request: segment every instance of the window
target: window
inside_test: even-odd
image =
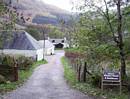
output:
[[[60,42],[64,43],[64,40],[63,40]]]
[[[52,40],[52,43],[55,43],[55,40]]]

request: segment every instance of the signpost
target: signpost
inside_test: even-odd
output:
[[[101,88],[103,92],[104,86],[120,86],[120,94],[121,92],[122,87],[121,82],[121,77],[120,70],[118,71],[108,71],[103,69],[102,80]]]

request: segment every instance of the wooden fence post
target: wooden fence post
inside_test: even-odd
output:
[[[81,72],[81,64],[78,69],[78,80],[80,83],[81,80],[81,76],[80,78],[81,74],[80,76]]]
[[[14,71],[14,81],[18,81],[18,64],[19,63],[15,62]]]
[[[87,63],[85,61],[84,65],[83,74],[83,82],[86,82],[86,75],[87,67]]]
[[[80,82],[82,78],[81,77],[82,64],[82,60],[79,60],[78,73],[78,81]]]

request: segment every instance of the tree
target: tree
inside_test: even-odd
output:
[[[43,39],[43,34],[39,31],[40,30],[33,26],[28,26],[26,29],[26,31],[30,34],[35,38],[38,40]]]
[[[84,5],[80,7],[84,12],[90,12],[91,18],[87,19],[84,18],[88,13],[83,13],[83,19],[82,22],[84,22],[84,20],[90,21],[89,24],[82,24],[87,26],[84,27],[90,27],[86,29],[88,30],[87,31],[88,35],[86,36],[90,35],[90,36],[90,40],[87,36],[86,39],[89,39],[90,41],[89,41],[90,44],[93,43],[93,42],[90,43],[90,42],[91,41],[95,41],[95,40],[92,40],[96,38],[96,40],[97,40],[95,45],[101,45],[99,44],[103,42],[100,42],[98,41],[100,40],[105,38],[100,37],[97,39],[98,35],[96,34],[102,34],[100,35],[104,34],[100,32],[104,32],[101,30],[104,29],[104,25],[106,27],[107,31],[105,30],[106,34],[107,32],[108,34],[109,35],[103,36],[107,38],[106,40],[110,42],[113,39],[113,40],[115,43],[119,53],[118,53],[120,56],[121,70],[121,74],[123,78],[126,74],[126,70],[125,55],[124,47],[123,36],[125,29],[124,27],[123,29],[124,22],[123,24],[124,18],[122,10],[126,7],[126,3],[128,6],[128,2],[127,2],[123,0],[102,0],[98,1],[94,0],[84,0]],[[100,25],[97,24],[99,23]],[[112,39],[111,38],[112,36]],[[108,39],[109,38],[111,39]]]
[[[13,9],[12,5],[11,4],[11,0],[10,1],[9,3],[6,3],[3,1],[0,2],[0,48],[3,49],[4,42],[11,40],[12,30],[15,30],[15,25],[17,16],[16,13],[16,9]]]
[[[48,34],[50,38],[63,38],[64,37],[64,33],[61,31],[59,27],[54,27],[56,26],[49,25],[49,28],[50,30]]]

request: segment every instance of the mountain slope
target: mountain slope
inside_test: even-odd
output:
[[[47,24],[57,24],[59,19],[63,19],[67,20],[70,16],[70,12],[67,11],[59,8],[55,6],[47,4],[46,4],[40,0],[19,0],[18,4],[16,1],[18,0],[12,0],[13,6],[15,6],[17,8],[18,12],[22,13],[23,15],[28,16],[32,18],[32,22],[34,23]],[[7,1],[9,0],[5,0]]]

